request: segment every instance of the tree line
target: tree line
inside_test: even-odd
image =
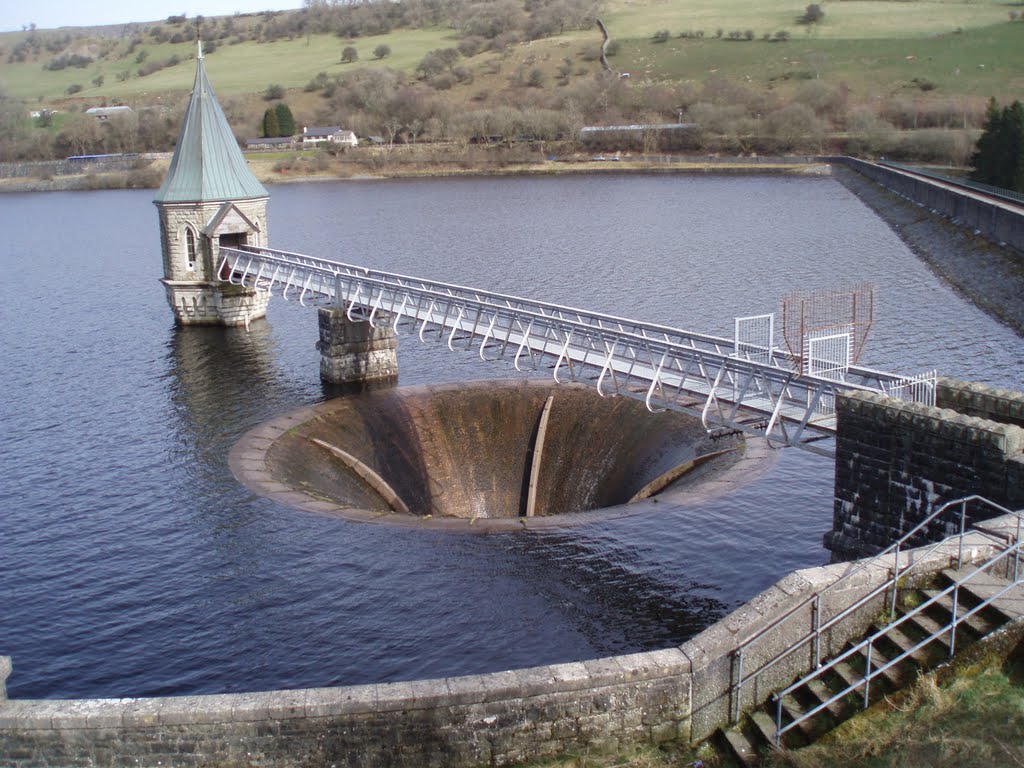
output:
[[[570,59],[552,87],[545,87],[544,74],[526,58],[507,71],[508,88],[468,105],[451,101],[437,80],[462,76],[457,57],[430,55],[439,62],[409,74],[378,65],[332,77],[317,75],[304,89],[318,98],[283,123],[277,105],[254,113],[250,100],[223,96],[220,103],[239,138],[293,134],[295,124],[320,125],[342,124],[359,136],[380,135],[390,144],[427,141],[470,142],[481,137],[520,137],[567,142],[564,151],[571,151],[583,125],[693,123],[696,127],[682,144],[678,135],[665,145],[667,133],[649,132],[622,150],[722,152],[726,153],[833,152],[965,165],[975,149],[971,130],[986,121],[984,107],[959,99],[916,101],[897,96],[873,105],[851,103],[845,87],[808,79],[786,97],[717,76],[700,83],[674,84],[626,80]],[[79,111],[49,117],[51,128],[33,126],[21,101],[0,94],[0,160],[55,159],[77,154],[166,151],[173,148],[187,96],[165,109],[137,109],[135,113],[101,122]],[[283,104],[287,91],[271,86],[264,97]]]

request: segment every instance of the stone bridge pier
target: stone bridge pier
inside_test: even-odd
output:
[[[322,381],[331,384],[393,383],[397,381],[399,370],[397,356],[398,339],[391,322],[391,316],[378,312],[372,325],[363,315],[354,320],[350,319],[346,310],[338,307],[320,307],[319,312],[319,339],[316,346],[321,355],[320,374]]]
[[[824,538],[836,561],[872,555],[888,546],[943,504],[975,493],[1012,510],[1024,507],[1024,393],[989,387],[985,385],[939,378],[934,408],[867,392],[849,392],[837,397],[837,424],[833,529]],[[956,530],[936,530],[928,533],[936,538],[951,534]]]

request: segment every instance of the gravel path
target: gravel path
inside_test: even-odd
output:
[[[989,314],[1024,336],[1024,255],[1008,247],[1000,247],[889,191],[848,168],[833,166],[834,177],[855,194],[894,230],[907,245],[941,277]]]

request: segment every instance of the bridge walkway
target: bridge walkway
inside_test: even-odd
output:
[[[643,400],[650,410],[676,409],[699,416],[708,429],[736,430],[766,436],[777,445],[798,446],[830,457],[835,453],[830,444],[818,444],[835,435],[835,396],[839,390],[855,389],[892,393],[907,381],[897,375],[860,367],[796,369],[787,353],[768,342],[741,344],[739,340],[688,331],[585,310],[267,248],[222,249],[217,274],[225,282],[244,284],[310,305],[329,305],[347,312],[349,319],[388,324],[415,333],[422,342],[431,337],[444,341],[450,349],[475,350],[482,361],[509,360],[517,370],[550,368],[556,382],[592,382],[601,396],[623,395]]]

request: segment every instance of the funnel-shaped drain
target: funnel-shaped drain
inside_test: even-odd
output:
[[[596,510],[646,498],[738,460],[743,442],[735,436],[711,439],[697,419],[677,412],[651,414],[641,402],[628,397],[602,398],[592,388],[537,382],[476,382],[434,386],[389,389],[333,400],[282,418],[247,435],[233,451],[232,466],[242,481],[264,494],[285,485],[290,491],[276,496],[287,502],[300,494],[335,506],[338,511],[353,510],[424,517],[465,519],[543,517]]]

